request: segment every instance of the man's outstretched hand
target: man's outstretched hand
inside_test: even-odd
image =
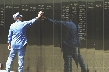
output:
[[[44,12],[41,11],[38,13],[38,17],[36,18],[41,18]]]

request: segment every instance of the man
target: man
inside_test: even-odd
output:
[[[81,72],[88,72],[86,68],[86,66],[82,57],[80,54],[80,47],[79,49],[80,45],[80,40],[78,36],[78,32],[76,31],[79,31],[79,25],[77,26],[71,21],[72,19],[72,14],[69,14],[69,18],[67,19],[65,20],[67,21],[59,21],[53,20],[45,17],[43,18],[47,19],[52,22],[59,27],[60,25],[61,27],[61,31],[60,35],[61,33],[60,37],[61,43],[60,42],[63,53],[64,65],[64,72],[72,72],[72,58],[73,58],[78,68],[78,63],[79,63],[81,68]],[[78,51],[76,51],[76,47],[78,47]]]
[[[8,40],[8,44],[9,42],[8,48],[10,51],[10,53],[8,59],[6,63],[6,71],[9,72],[10,72],[10,69],[12,65],[13,60],[14,60],[17,53],[18,53],[18,61],[19,67],[18,68],[18,72],[23,72],[24,66],[24,59],[27,43],[27,41],[26,32],[28,28],[29,27],[43,15],[41,14],[43,13],[39,12],[38,17],[35,18],[31,20],[27,21],[22,21],[22,15],[18,14],[20,13],[18,11],[17,13],[13,15],[13,17],[15,21],[15,23],[11,24],[9,31]]]

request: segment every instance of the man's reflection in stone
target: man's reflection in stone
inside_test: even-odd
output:
[[[79,25],[75,25],[72,21],[72,19],[73,15],[71,14],[69,14],[69,18],[65,21],[58,21],[50,19],[45,17],[47,19],[52,22],[53,22],[54,25],[61,26],[61,30],[60,34],[62,34],[60,36],[61,40],[61,44],[60,42],[63,54],[64,64],[64,72],[72,72],[72,58],[73,58],[78,68],[78,62],[81,68],[81,72],[88,72],[86,65],[81,55],[80,54],[80,40],[78,35],[79,29]],[[78,46],[78,51],[77,49]]]

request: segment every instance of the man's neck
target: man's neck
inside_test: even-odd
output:
[[[15,22],[22,21],[18,19],[17,19]]]

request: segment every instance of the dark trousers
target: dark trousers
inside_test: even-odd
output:
[[[73,58],[78,68],[78,62],[80,66],[82,71],[85,72],[86,72],[86,68],[85,63],[81,55],[80,56],[80,51],[76,51],[76,48],[74,47],[68,47],[68,46],[64,44],[65,45],[62,45],[63,56],[64,62],[64,72],[72,72],[72,58]]]

